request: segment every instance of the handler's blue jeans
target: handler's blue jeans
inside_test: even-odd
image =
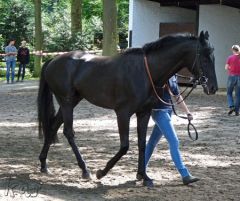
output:
[[[10,76],[10,69],[11,71],[11,77],[12,83],[14,81],[15,71],[16,61],[14,60],[9,60],[11,61],[6,61],[7,72],[6,73],[7,82],[9,82]]]
[[[229,107],[233,107],[233,106],[235,107],[235,111],[238,112],[239,112],[240,100],[240,76],[234,75],[235,76],[230,76],[228,77],[227,86],[227,97],[228,105]],[[233,95],[233,91],[235,87],[235,94],[236,100],[234,104]]]
[[[145,158],[145,165],[146,167],[153,152],[153,151],[161,138],[164,135],[168,142],[172,159],[177,169],[181,175],[182,177],[189,176],[190,174],[188,170],[183,163],[180,152],[179,147],[179,141],[172,123],[171,118],[171,114],[172,110],[170,109],[164,109],[160,110],[153,110],[152,115],[153,120],[155,121],[155,125],[149,140],[146,147]]]

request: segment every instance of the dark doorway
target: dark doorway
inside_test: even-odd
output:
[[[180,33],[188,32],[194,34],[195,36],[196,32],[196,24],[194,23],[160,23],[159,31],[159,35],[160,37],[167,34]]]

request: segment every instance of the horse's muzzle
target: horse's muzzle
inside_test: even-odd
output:
[[[203,84],[202,86],[204,90],[204,93],[208,94],[206,95],[211,95],[215,94],[218,89],[218,87],[216,87],[213,85],[207,84]]]

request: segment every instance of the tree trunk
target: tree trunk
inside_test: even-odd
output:
[[[35,51],[37,51],[41,52],[42,50],[43,37],[42,30],[41,13],[41,0],[34,0],[35,12]],[[33,72],[34,77],[39,77],[41,69],[42,59],[42,57],[40,56],[36,56],[35,54],[34,59],[34,74]]]
[[[76,34],[77,33],[81,33],[82,31],[82,0],[71,0],[71,31],[72,35]]]
[[[108,56],[109,56],[113,55],[117,53],[117,10],[116,0],[103,0],[103,55]]]

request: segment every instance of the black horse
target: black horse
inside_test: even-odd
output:
[[[95,105],[114,110],[117,116],[118,125],[120,137],[120,149],[112,159],[108,162],[103,170],[98,170],[96,174],[97,178],[99,179],[106,175],[121,157],[126,154],[129,148],[129,129],[130,117],[136,113],[137,121],[138,145],[139,153],[137,179],[143,179],[144,185],[150,186],[153,185],[152,180],[147,176],[144,165],[145,158],[145,154],[146,133],[151,111],[151,104],[156,100],[146,67],[148,67],[154,84],[158,86],[163,86],[171,76],[186,66],[190,72],[194,75],[196,80],[205,80],[204,91],[208,94],[214,94],[218,89],[216,77],[213,50],[208,41],[208,33],[201,32],[198,38],[187,34],[169,35],[151,43],[144,45],[143,48],[136,48],[130,49],[114,57],[107,57],[91,55],[80,51],[75,51],[67,53],[57,57],[52,60],[45,63],[42,69],[38,97],[38,106],[39,132],[43,131],[44,137],[44,144],[39,158],[41,163],[41,172],[48,172],[46,160],[50,145],[54,142],[58,130],[62,123],[64,123],[64,134],[68,141],[76,157],[79,166],[82,170],[82,178],[90,178],[89,172],[74,140],[73,119],[73,109],[83,98]],[[53,93],[60,106],[59,111],[55,114],[53,102]]]

